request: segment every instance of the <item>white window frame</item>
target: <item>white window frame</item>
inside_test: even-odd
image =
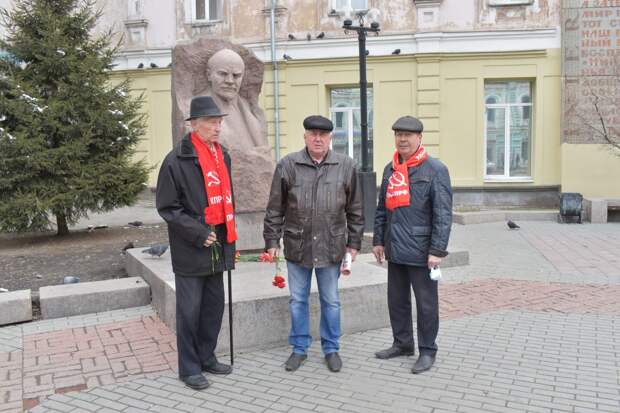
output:
[[[486,97],[485,99],[484,124],[484,153],[483,157],[484,177],[485,181],[506,181],[533,182],[532,173],[533,131],[533,103],[512,103],[486,104]],[[512,108],[517,107],[522,108],[527,106],[530,107],[530,137],[529,150],[530,152],[528,160],[530,163],[529,168],[530,172],[530,176],[510,176],[510,146],[511,142],[510,135],[510,113]],[[488,128],[488,109],[504,109],[504,175],[487,175],[487,156],[488,138],[487,134]]]
[[[526,5],[530,5],[534,3],[534,0],[488,0],[488,5],[492,7],[505,6]]]
[[[334,107],[330,108],[331,114],[331,119],[335,124],[336,113],[342,113],[346,114],[347,132],[347,140],[348,156],[354,159],[353,125],[353,117],[354,111],[360,111],[360,107]],[[333,139],[330,143],[330,149],[333,149]]]
[[[331,9],[336,11],[337,12],[343,12],[348,9],[348,10],[352,10],[354,12],[363,10],[367,10],[369,7],[369,0],[365,0],[366,4],[366,8],[362,8],[354,9],[352,6],[352,1],[354,0],[343,0],[347,3],[346,5],[341,7],[337,7],[338,3],[338,0],[331,0]]]
[[[212,0],[200,0],[205,2],[205,19],[198,19],[196,16],[196,0],[184,0],[185,18],[185,23],[200,23],[220,21],[221,17],[216,15],[213,19],[209,14],[209,9],[210,11],[209,2]],[[217,2],[218,9],[221,13],[222,4],[222,0],[213,0]]]

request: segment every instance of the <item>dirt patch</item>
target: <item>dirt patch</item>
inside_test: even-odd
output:
[[[31,289],[35,292],[42,286],[62,284],[63,278],[68,275],[78,276],[82,282],[119,278],[127,276],[122,250],[130,241],[137,247],[145,246],[168,241],[167,229],[165,224],[136,227],[123,227],[75,231],[64,237],[59,237],[50,233],[37,235],[21,236],[11,239],[0,239],[0,287],[10,290]]]

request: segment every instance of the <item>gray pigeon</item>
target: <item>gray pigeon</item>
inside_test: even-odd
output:
[[[512,230],[520,228],[521,227],[512,221],[510,220],[507,221],[507,226]]]
[[[160,257],[166,252],[169,246],[168,244],[158,244],[156,245],[151,246],[151,247],[141,251],[143,252],[141,253],[146,253],[152,255],[150,256],[156,257],[154,256]]]
[[[63,284],[67,284],[78,283],[80,282],[80,278],[76,276],[65,276],[63,279]]]

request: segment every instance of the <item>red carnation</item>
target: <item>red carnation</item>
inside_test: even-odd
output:
[[[279,288],[284,288],[286,285],[285,278],[277,274],[276,274],[273,279],[272,284],[273,285]]]
[[[259,259],[260,262],[264,262],[273,263],[273,257],[267,252],[262,252],[264,253],[260,254]]]

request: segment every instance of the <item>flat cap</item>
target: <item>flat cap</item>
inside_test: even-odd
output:
[[[393,131],[407,131],[411,132],[420,133],[423,131],[423,125],[421,121],[414,117],[410,116],[403,116],[396,120],[392,127]]]
[[[305,130],[318,130],[333,131],[333,123],[328,119],[322,116],[318,115],[312,115],[304,118],[303,125]]]

